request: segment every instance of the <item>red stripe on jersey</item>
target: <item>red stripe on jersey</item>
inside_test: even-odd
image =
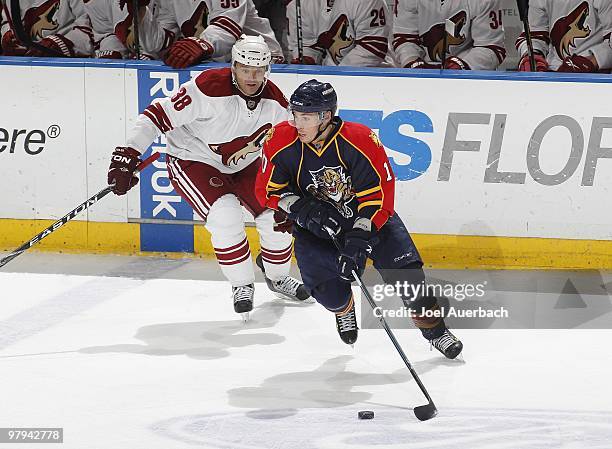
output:
[[[381,195],[383,194],[380,191],[358,198],[357,199],[359,203],[363,203],[369,201],[381,200],[383,196]]]
[[[162,133],[165,133],[173,129],[172,125],[169,118],[163,108],[159,103],[154,103],[149,106],[142,113],[149,118]]]
[[[92,30],[90,27],[80,26],[75,26],[74,29],[79,30],[86,34],[89,37],[92,42],[94,38],[94,35]]]
[[[357,40],[356,44],[361,46],[370,52],[382,59],[384,59],[387,54],[387,50],[389,46],[389,42],[386,37],[378,36],[367,36],[362,39]]]
[[[550,37],[548,32],[546,31],[535,31],[531,33],[532,39],[533,40],[538,40],[542,41],[547,45],[551,44],[550,43]],[[525,33],[521,33],[518,38],[515,45],[517,49],[518,50],[521,44],[522,45],[526,40],[526,38]]]
[[[503,47],[495,45],[491,45],[487,46],[483,46],[479,48],[487,48],[493,51],[498,59],[498,60],[500,64],[503,62],[506,57],[506,51]],[[476,49],[479,46],[475,46]]]
[[[365,49],[382,59],[384,59],[386,56],[388,48],[388,42],[387,38],[383,37],[373,36],[368,36],[356,41],[356,44],[361,46]]]
[[[421,46],[421,42],[419,34],[393,34],[393,49],[396,50],[402,45],[408,43],[412,43]]]
[[[239,39],[242,33],[242,28],[235,22],[231,19],[224,16],[220,16],[212,19],[210,25],[214,25],[219,27],[225,30],[234,36],[237,41]]]

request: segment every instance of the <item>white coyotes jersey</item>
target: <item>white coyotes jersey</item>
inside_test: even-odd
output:
[[[495,70],[505,58],[504,33],[500,0],[397,0],[393,34],[393,46],[398,64],[403,67],[408,63],[419,58],[430,64],[440,64],[445,53],[444,42],[445,23],[448,18],[455,24],[454,33],[448,35],[446,55],[461,58],[472,70]]]
[[[158,58],[169,46],[175,38],[188,37],[199,37],[210,43],[214,49],[213,59],[228,62],[231,58],[231,48],[241,34],[263,36],[271,51],[273,56],[282,56],[282,49],[276,39],[267,19],[259,17],[252,0],[154,0],[147,7],[139,29],[140,44],[143,52]],[[130,48],[133,44],[133,34],[131,0],[113,0],[113,26],[118,37]]]
[[[532,0],[530,4],[529,19],[534,49],[546,55],[551,70],[557,70],[564,59],[573,55],[587,56],[593,55],[596,59],[601,70],[612,68],[612,50],[610,46],[610,35],[612,31],[612,0]],[[525,37],[523,32],[517,41],[517,48],[521,56],[527,54],[528,50]]]
[[[93,38],[90,21],[85,11],[82,0],[21,0],[19,3],[21,15],[20,19],[25,32],[35,42],[52,35],[58,36],[65,45],[74,52],[75,56],[88,57],[92,55],[93,45]],[[17,0],[7,0],[5,12],[9,15],[12,10],[12,2]],[[4,27],[2,31],[6,31],[9,27]]]
[[[327,30],[327,26],[330,21],[331,13],[334,0],[301,0],[301,22],[303,46],[303,55],[314,59],[317,64],[321,64],[326,51],[317,46],[317,41],[320,34]],[[292,58],[298,58],[299,54],[298,49],[298,39],[296,5],[296,0],[290,0],[287,6],[288,38],[289,47],[292,52]]]
[[[243,169],[260,157],[261,147],[268,130],[273,126],[288,119],[287,101],[279,88],[268,80],[260,96],[255,98],[243,96],[233,84],[230,68],[206,70],[194,79],[182,85],[176,95],[153,102],[138,118],[135,126],[128,135],[127,145],[143,152],[164,132],[167,142],[167,153],[180,159],[200,161],[212,166],[223,173],[234,173]]]
[[[326,65],[359,66],[370,66],[374,67],[383,65],[387,56],[390,35],[392,30],[392,18],[388,10],[385,0],[301,0],[302,16],[302,28],[304,55],[312,57],[316,63]],[[292,50],[294,59],[298,57],[296,10],[294,0],[287,5],[287,15],[289,27],[289,45]]]

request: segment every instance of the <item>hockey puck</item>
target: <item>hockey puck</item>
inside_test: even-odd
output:
[[[358,414],[358,418],[361,419],[373,419],[374,417],[374,412],[372,411],[359,411]]]

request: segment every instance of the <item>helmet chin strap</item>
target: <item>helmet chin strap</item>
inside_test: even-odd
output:
[[[321,128],[322,125],[319,125],[317,134],[315,136],[312,141],[313,144],[317,143],[316,142],[321,136],[329,127],[332,123],[332,120],[330,120],[328,124],[322,129]]]

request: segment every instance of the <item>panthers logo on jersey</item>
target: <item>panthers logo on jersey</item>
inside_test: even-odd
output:
[[[346,175],[341,166],[333,167],[329,167],[325,166],[320,169],[315,171],[309,171],[314,183],[307,185],[307,191],[316,198],[320,200],[325,201],[333,205],[345,218],[349,218],[353,216],[353,210],[347,205],[355,196],[352,186],[351,177]]]

